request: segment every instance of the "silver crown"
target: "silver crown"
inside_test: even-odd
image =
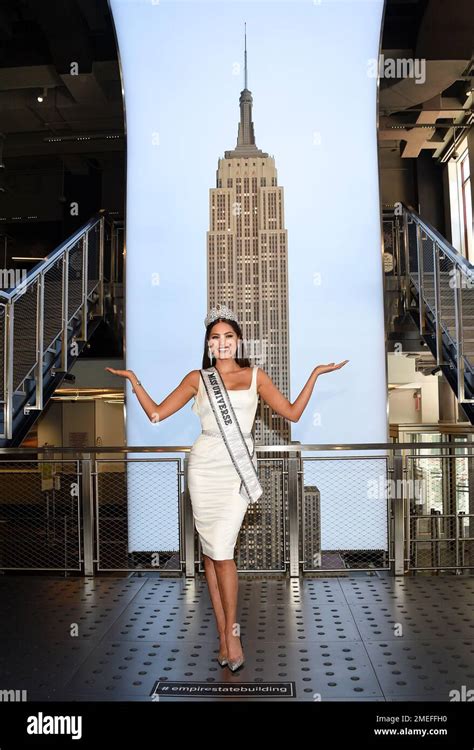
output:
[[[238,323],[238,319],[233,310],[226,305],[219,304],[211,309],[205,319],[204,322],[205,327],[207,328],[209,324],[216,320],[221,318],[234,321]]]

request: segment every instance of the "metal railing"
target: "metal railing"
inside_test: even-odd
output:
[[[81,462],[73,459],[63,460],[38,459],[34,457],[0,461],[0,569],[27,570],[58,570],[80,571],[83,557],[82,534],[81,470]]]
[[[248,573],[309,574],[347,573],[352,570],[386,570],[397,576],[420,571],[474,572],[474,456],[471,432],[463,442],[390,443],[384,444],[257,446],[259,476],[264,492],[258,502],[249,507],[238,540],[235,557],[239,571]],[[190,446],[71,448],[49,446],[45,449],[0,449],[0,570],[68,570],[90,575],[102,572],[148,570],[192,576],[203,569],[201,552],[194,527],[191,501],[187,483],[187,465]],[[439,473],[442,478],[440,488],[436,484]]]
[[[386,274],[397,277],[399,282],[398,288],[402,292],[404,312],[410,311],[415,296],[417,300],[420,335],[432,334],[434,338],[434,353],[437,365],[455,368],[457,376],[456,393],[458,401],[462,404],[474,403],[474,267],[433,227],[413,210],[399,203],[399,208],[392,212],[384,211],[382,219],[385,257],[391,256],[391,261],[386,264]],[[472,393],[473,397],[467,397],[466,388]]]
[[[88,322],[93,315],[103,316],[104,304],[103,262],[104,254],[104,215],[98,215],[90,220],[33,269],[14,287],[0,292],[0,437],[11,441],[13,436],[15,420],[23,414],[44,409],[44,384],[57,373],[67,372],[70,356],[74,356],[75,342],[88,340]]]
[[[406,526],[406,565],[408,570],[438,572],[445,569],[457,571],[465,569],[470,555],[470,538],[474,532],[474,523],[471,515],[474,511],[474,466],[472,462],[473,432],[467,431],[460,425],[453,426],[445,425],[422,425],[423,433],[415,432],[421,425],[401,426],[402,439],[410,438],[414,441],[412,450],[405,457],[405,470],[409,483],[413,484],[412,501],[407,509]],[[430,448],[429,438],[432,445],[447,445],[446,449]]]
[[[123,220],[114,219],[110,221],[110,242],[107,249],[110,250],[104,269],[106,296],[105,294],[106,306],[105,313],[107,324],[114,332],[117,342],[122,342],[124,335],[124,224]]]

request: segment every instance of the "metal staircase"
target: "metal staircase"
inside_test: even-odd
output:
[[[385,212],[383,218],[384,238],[391,238],[388,243],[391,247],[384,246],[386,262],[392,276],[398,279],[397,286],[401,294],[401,312],[410,316],[450,385],[470,422],[474,425],[474,268],[440,233],[413,210],[399,203],[391,213]]]
[[[0,447],[18,447],[52,395],[65,377],[104,315],[104,251],[105,215],[101,211],[30,271],[26,277],[5,291],[0,290],[0,353],[2,365],[0,369]]]

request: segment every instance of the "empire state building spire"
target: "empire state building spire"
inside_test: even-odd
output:
[[[236,148],[234,150],[225,152],[225,158],[253,157],[252,156],[266,157],[269,155],[257,148],[255,141],[254,128],[252,117],[252,106],[253,100],[251,92],[247,87],[248,76],[247,59],[246,34],[246,23],[244,35],[245,40],[244,47],[244,88],[241,92],[239,101],[240,107],[240,121],[238,127],[238,132]]]
[[[247,90],[247,57],[246,38],[246,23],[244,23],[244,89]]]

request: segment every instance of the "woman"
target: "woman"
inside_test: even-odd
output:
[[[195,524],[202,546],[206,578],[215,615],[220,642],[218,662],[235,672],[244,662],[239,625],[236,621],[238,593],[238,577],[234,557],[234,547],[249,502],[255,501],[262,494],[256,471],[256,461],[251,433],[259,395],[278,415],[297,423],[307,405],[319,375],[341,368],[347,361],[316,366],[296,400],[292,403],[281,393],[264,370],[256,366],[252,367],[244,353],[242,331],[235,315],[230,308],[221,305],[211,310],[204,321],[206,329],[202,369],[189,372],[174,391],[158,404],[149,396],[132,370],[105,369],[112,373],[129,379],[141,405],[151,421],[160,422],[175,413],[194,397],[193,409],[200,417],[203,430],[194,443],[190,452],[188,467],[188,483]]]

